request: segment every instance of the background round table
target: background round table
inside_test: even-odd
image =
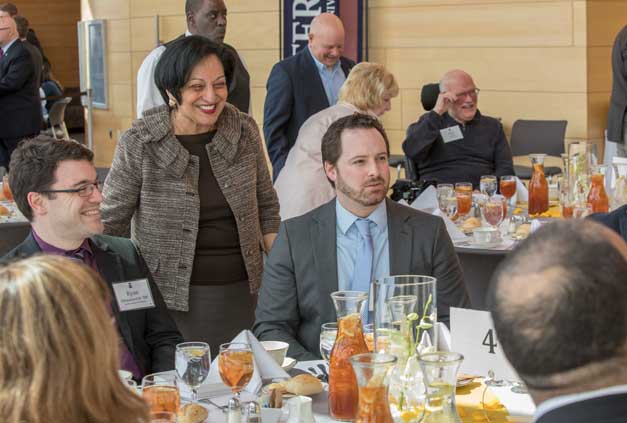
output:
[[[490,280],[497,266],[511,250],[509,249],[504,250],[461,247],[456,246],[455,249],[461,264],[472,309],[481,310],[487,310],[486,301],[486,295],[488,291]]]

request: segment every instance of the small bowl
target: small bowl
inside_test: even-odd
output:
[[[474,229],[472,234],[473,240],[476,244],[489,244],[497,242],[499,237],[499,233],[497,228],[489,227],[479,227]]]
[[[288,343],[280,341],[260,341],[263,347],[270,355],[279,366],[282,366],[286,356],[287,351],[289,347]]]

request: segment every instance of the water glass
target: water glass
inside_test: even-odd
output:
[[[321,357],[325,360],[329,361],[329,358],[336,339],[337,334],[338,326],[337,322],[329,322],[321,325],[320,338],[320,345],[319,343]]]
[[[484,175],[480,177],[480,192],[489,197],[490,197],[496,193],[497,189],[497,180],[496,176],[492,175]]]
[[[454,191],[454,186],[451,184],[438,184],[436,189],[437,193],[438,206],[443,213],[447,213],[448,203],[451,198],[455,198]]]
[[[179,377],[192,391],[192,403],[197,403],[197,389],[205,380],[208,376],[211,363],[210,352],[210,348],[208,344],[203,342],[187,342],[176,345],[175,362],[176,371]]]

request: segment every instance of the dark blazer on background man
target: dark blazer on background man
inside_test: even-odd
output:
[[[613,81],[612,86],[612,90],[608,115],[607,140],[623,144],[623,127],[625,112],[627,109],[627,25],[619,33],[615,40],[612,51],[612,74]]]
[[[264,107],[263,131],[269,157],[273,167],[273,181],[277,177],[285,162],[289,151],[294,144],[301,126],[310,116],[330,106],[324,88],[323,84],[313,58],[308,48],[304,48],[295,55],[276,63],[272,69],[267,82],[267,91]],[[347,76],[355,63],[346,57],[341,57],[340,62],[343,72]]]
[[[538,423],[623,423],[627,421],[627,394],[623,393],[614,394],[591,398],[560,406],[545,413],[537,417],[534,421]]]
[[[0,60],[0,114],[2,121],[0,128],[0,139],[12,139],[39,134],[42,119],[39,92],[39,85],[36,79],[42,72],[36,73],[36,67],[30,52],[23,42],[17,39],[10,47],[6,53]]]
[[[301,360],[318,359],[320,326],[324,323],[337,320],[330,294],[338,289],[336,238],[336,199],[328,203],[304,215],[284,221],[265,264],[253,331],[260,340],[278,340],[290,343],[288,355]],[[449,322],[449,307],[469,307],[469,302],[460,265],[452,243],[441,218],[421,212],[386,199],[387,203],[390,275],[412,274],[433,276],[437,278],[437,304],[439,321]]]
[[[175,348],[177,344],[183,342],[183,338],[167,310],[161,294],[154,282],[144,261],[136,247],[129,239],[99,235],[90,238],[90,244],[92,248],[100,275],[109,285],[113,299],[111,307],[117,325],[118,331],[139,368],[145,374],[170,370],[174,369]],[[113,295],[112,283],[130,281],[148,278],[155,306],[151,308],[121,312]],[[31,233],[20,245],[3,257],[2,261],[27,257],[42,252]]]
[[[598,213],[592,214],[589,218],[603,224],[613,230],[620,235],[627,243],[627,205],[624,205],[608,213]]]

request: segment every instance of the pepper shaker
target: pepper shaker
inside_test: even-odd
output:
[[[248,405],[247,407],[246,420],[247,423],[261,423],[261,409],[259,405],[256,401],[251,401]]]

